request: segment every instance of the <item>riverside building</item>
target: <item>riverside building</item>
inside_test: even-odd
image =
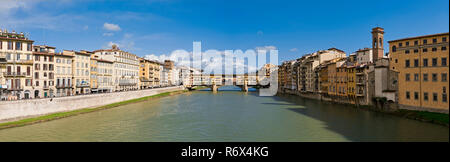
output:
[[[389,41],[390,51],[390,69],[399,72],[398,89],[399,87],[399,105],[401,108],[410,109],[425,110],[441,112],[449,112],[448,94],[449,86],[448,77],[449,67],[448,65],[449,53],[448,49],[449,45],[449,33],[440,33],[438,34],[426,35],[399,39]]]
[[[41,98],[54,97],[56,96],[55,77],[55,47],[48,46],[42,45],[35,45],[33,48],[34,65],[33,63],[34,71],[33,75],[34,83],[34,98]]]
[[[73,55],[73,62],[72,66],[73,80],[74,84],[73,85],[73,94],[77,95],[82,94],[86,94],[90,93],[90,57],[91,53],[86,51],[79,52],[73,51],[64,50],[62,54],[69,55]]]
[[[114,91],[120,91],[135,90],[139,89],[139,61],[137,56],[131,53],[124,51],[120,50],[117,45],[113,45],[111,49],[107,49],[97,50],[93,52],[101,59],[113,62],[113,81],[115,86]]]
[[[59,97],[68,96],[72,96],[73,94],[73,69],[74,53],[70,52],[57,52],[59,53],[55,53],[55,68],[56,68],[55,72],[56,84],[55,82],[56,92],[56,96]]]
[[[3,69],[2,77],[0,79],[2,84],[0,89],[2,92],[0,96],[2,100],[7,100],[28,99],[33,97],[32,94],[33,89],[32,78],[32,65],[33,67],[32,52],[33,40],[29,40],[23,33],[16,33],[15,31],[9,32],[6,30],[0,30],[0,57],[3,61],[2,65]]]

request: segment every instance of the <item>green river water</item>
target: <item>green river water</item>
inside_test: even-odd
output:
[[[228,90],[215,93],[208,91],[196,91],[127,105],[115,108],[27,126],[0,130],[0,141],[183,141],[187,142],[194,141],[271,141],[275,142],[280,141],[449,141],[449,127],[407,119],[381,113],[358,109],[344,105],[333,104],[291,96],[260,97],[254,92],[227,91],[234,88],[228,88]]]

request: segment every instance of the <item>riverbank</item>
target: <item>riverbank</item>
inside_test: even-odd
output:
[[[28,118],[16,121],[1,123],[0,124],[0,130],[3,129],[22,126],[34,124],[49,121],[58,119],[65,118],[82,114],[99,111],[125,105],[128,104],[146,101],[157,98],[163,97],[170,96],[182,93],[187,92],[187,90],[177,90],[179,91],[167,92],[166,92],[150,96],[123,101],[105,105],[93,108],[85,108],[71,111],[54,113],[31,118]]]
[[[414,110],[399,109],[393,110],[388,110],[376,108],[375,106],[369,105],[362,105],[356,106],[358,105],[353,104],[338,102],[334,102],[331,100],[322,100],[315,98],[309,98],[307,99],[312,99],[321,102],[327,102],[327,103],[343,105],[349,106],[355,108],[378,112],[397,116],[399,117],[411,119],[435,124],[449,127],[449,114],[433,112],[420,111]],[[283,95],[290,95],[302,97],[302,96],[297,95],[293,94],[280,94]]]

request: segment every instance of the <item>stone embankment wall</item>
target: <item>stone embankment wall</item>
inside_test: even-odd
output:
[[[118,92],[110,93],[94,94],[74,96],[55,98],[35,99],[29,100],[7,101],[0,101],[0,122],[11,121],[28,117],[37,116],[41,115],[74,110],[86,108],[91,108],[105,105],[128,100],[149,96],[156,95],[161,93],[182,90],[185,88],[181,86],[179,87],[172,87],[152,89],[132,91]]]

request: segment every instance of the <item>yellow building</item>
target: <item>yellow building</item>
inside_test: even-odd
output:
[[[348,94],[347,87],[347,69],[346,65],[342,64],[342,65],[339,66],[338,64],[336,67],[336,81],[337,96],[346,97],[347,97],[347,92]]]
[[[153,76],[153,70],[151,64],[149,60],[143,58],[139,58],[140,65],[139,66],[139,78],[140,80],[139,85],[140,89],[144,89],[151,88],[152,86],[153,78],[150,77]]]
[[[350,101],[355,101],[356,99],[356,67],[352,65],[347,65],[347,95]]]
[[[65,55],[73,55],[73,62],[72,66],[73,82],[74,82],[73,87],[73,93],[71,94],[77,94],[75,95],[82,94],[86,94],[90,93],[90,58],[92,53],[91,52],[83,51],[79,52],[73,51],[64,50],[63,53]]]
[[[32,79],[33,72],[32,45],[34,41],[30,40],[22,33],[16,33],[15,31],[9,32],[0,30],[0,58],[4,58],[6,61],[3,66],[5,67],[4,72],[2,75],[5,84],[1,86],[3,90],[1,98],[5,100],[27,99],[32,97],[33,86]]]
[[[449,108],[448,99],[448,87],[449,89],[448,76],[449,68],[448,63],[449,53],[448,49],[449,45],[448,41],[449,37],[449,33],[442,33],[438,34],[428,35],[423,36],[413,37],[389,41],[390,51],[390,69],[394,70],[399,72],[398,85],[398,101],[401,108],[414,109],[444,112],[448,112]]]
[[[90,57],[90,88],[92,93],[98,93],[98,75],[97,77],[98,71],[98,56],[91,54]]]

